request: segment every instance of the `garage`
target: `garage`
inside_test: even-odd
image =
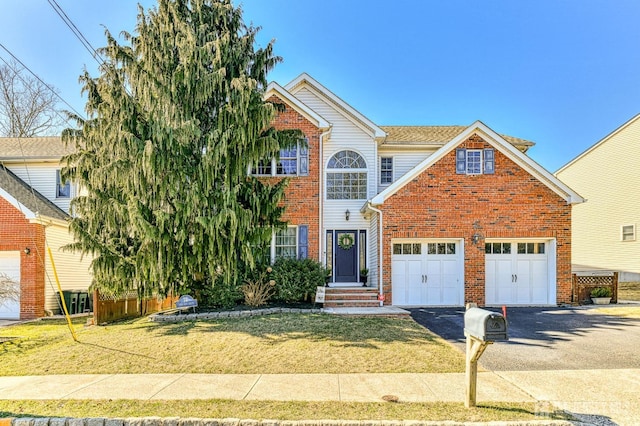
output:
[[[459,306],[463,304],[464,288],[464,272],[462,252],[462,245],[460,240],[393,240],[392,245],[392,301],[393,305],[414,306]]]
[[[555,245],[553,241],[537,240],[527,240],[495,241],[487,240],[485,244],[486,305],[550,305],[556,303],[555,292]]]
[[[20,251],[4,251],[0,253],[0,277],[3,281],[2,285],[12,285],[6,282],[7,278],[13,281],[13,285],[19,289],[20,285]],[[0,319],[20,319],[20,299],[16,300],[0,300]]]

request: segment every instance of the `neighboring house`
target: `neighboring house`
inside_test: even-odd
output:
[[[369,268],[368,285],[375,288],[386,305],[462,305],[469,301],[485,305],[552,305],[571,302],[571,206],[584,201],[579,195],[524,154],[533,143],[521,139],[500,135],[479,121],[467,126],[378,126],[308,75],[302,74],[284,87],[272,82],[267,89],[265,98],[284,103],[287,108],[276,117],[276,128],[299,128],[304,132],[307,144],[281,152],[279,160],[265,161],[251,169],[254,174],[262,176],[289,176],[285,218],[290,226],[274,236],[271,255],[309,257],[320,261],[332,271],[329,287],[361,287],[359,269]]]
[[[619,281],[640,281],[640,239],[638,233],[640,222],[640,162],[640,113],[600,141],[586,150],[556,172],[557,177],[567,183],[585,198],[587,202],[575,208],[573,213],[572,232],[572,259],[575,271],[586,270],[599,270],[619,271]]]
[[[59,249],[74,240],[68,231],[69,202],[75,195],[75,186],[60,181],[60,158],[67,153],[59,137],[40,137],[36,138],[0,138],[0,271],[8,275],[20,284],[20,301],[5,303],[0,307],[0,319],[28,319],[42,317],[48,312],[59,312],[57,289],[53,268],[47,249],[51,248],[57,273],[63,290],[86,290],[91,282],[88,259],[82,259],[79,254],[65,252]]]

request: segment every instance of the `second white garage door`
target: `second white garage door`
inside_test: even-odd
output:
[[[464,288],[464,274],[462,256],[462,249],[460,241],[428,240],[418,240],[414,241],[392,241],[392,301],[393,305],[418,306],[459,306],[463,304]]]
[[[548,241],[515,240],[517,241],[488,241],[485,246],[486,264],[486,305],[546,305],[555,303],[555,288],[552,284],[555,280],[555,275],[549,259],[552,259],[553,243]]]

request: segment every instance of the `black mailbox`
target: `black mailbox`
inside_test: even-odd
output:
[[[502,314],[493,312],[483,309],[472,307],[467,310],[464,315],[464,331],[466,336],[471,336],[479,340],[488,342],[497,341],[503,341],[508,340],[508,330],[506,318]]]

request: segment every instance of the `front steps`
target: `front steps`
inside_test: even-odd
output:
[[[348,307],[379,307],[380,303],[378,300],[378,289],[374,287],[361,287],[326,287],[325,292],[325,301],[323,307],[327,308]]]

